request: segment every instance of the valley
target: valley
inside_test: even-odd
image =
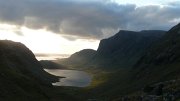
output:
[[[4,40],[0,40],[1,72],[1,95],[0,99],[10,101],[12,101],[12,98],[19,101],[42,101],[73,101],[123,101],[160,101],[164,99],[171,99],[167,101],[178,101],[180,92],[179,57],[180,57],[179,50],[179,37],[180,23],[167,32],[163,31],[142,31],[138,32],[126,31],[120,31],[115,35],[100,42],[98,50],[86,49],[71,55],[69,58],[58,59],[54,60],[44,60],[38,61],[35,56],[27,47],[20,43]]]
[[[180,0],[0,0],[0,101],[180,101]]]
[[[90,93],[90,97],[105,101],[121,101],[124,97],[132,101],[132,98],[137,98],[138,101],[140,96],[144,96],[143,99],[152,99],[150,98],[158,99],[154,101],[158,101],[164,98],[163,96],[169,92],[179,92],[179,84],[178,80],[179,76],[178,70],[179,71],[178,58],[177,52],[178,48],[178,40],[179,36],[178,35],[179,25],[177,25],[171,29],[171,30],[164,34],[159,32],[153,31],[144,31],[151,35],[140,34],[137,38],[133,36],[140,33],[121,31],[116,35],[108,39],[104,39],[109,43],[100,42],[99,48],[98,48],[97,52],[89,50],[83,50],[74,54],[67,59],[53,61],[59,63],[65,65],[74,69],[83,70],[94,74],[93,79],[91,86],[87,87],[86,92]],[[164,85],[161,95],[162,98],[157,98],[156,91],[152,92],[153,97],[148,96],[151,91],[147,92],[142,91],[148,86],[152,86],[158,83]],[[166,86],[163,82],[168,82],[170,80],[174,80],[175,85],[168,84]],[[118,41],[118,37],[123,37],[123,47],[121,44],[121,39]],[[179,98],[179,95],[174,95],[176,100]],[[123,33],[128,33],[128,36],[123,36]],[[146,40],[141,40],[141,37],[146,37],[148,39],[142,38]],[[171,91],[172,87],[176,91]],[[132,33],[132,39],[129,33]],[[162,61],[167,61],[163,64]],[[115,47],[115,43],[118,43],[116,46]],[[122,32],[122,36],[118,36],[121,34]],[[155,32],[157,34],[151,34]],[[177,37],[171,37],[175,35]],[[137,40],[131,40],[135,38]],[[106,47],[101,49],[100,47]],[[166,47],[168,49],[162,49]],[[156,53],[150,53],[154,51]],[[126,44],[125,42],[130,42]],[[157,56],[153,55],[157,54]],[[117,40],[114,42],[112,41]],[[113,51],[112,53],[111,48]]]

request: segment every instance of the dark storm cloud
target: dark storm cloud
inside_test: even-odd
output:
[[[103,3],[103,0],[95,0],[91,1],[85,0],[15,0],[0,0],[0,21],[6,23],[15,24],[21,26],[26,26],[34,29],[45,28],[51,31],[62,34],[66,34],[66,38],[69,35],[74,35],[76,39],[78,37],[85,38],[92,38],[99,39],[115,34],[111,32],[121,29],[135,30],[152,29],[162,29],[167,30],[175,24],[177,23],[178,19],[180,19],[180,4],[176,4],[172,3],[163,7],[157,5],[155,6],[145,6],[137,7],[134,5],[119,5],[115,3],[109,2],[106,0]],[[70,40],[74,37],[69,37]]]

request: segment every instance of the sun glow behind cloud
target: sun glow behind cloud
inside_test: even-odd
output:
[[[0,39],[4,39],[16,41],[16,42],[20,42],[24,44],[29,48],[35,53],[52,54],[71,54],[75,52],[86,48],[97,49],[99,41],[97,40],[96,40],[79,39],[71,41],[67,39],[62,37],[61,35],[53,33],[45,29],[33,30],[35,29],[30,29],[26,27],[20,27],[13,25],[4,24],[0,24]]]
[[[152,1],[139,0],[133,1],[135,0],[18,0],[15,2],[12,0],[0,0],[0,39],[7,39],[24,43],[27,46],[35,53],[66,54],[71,54],[82,49],[87,48],[97,49],[99,40],[110,37],[116,33],[120,30],[130,30],[134,31],[147,30],[167,30],[176,24],[180,22],[180,4],[179,0],[160,0],[150,0]]]

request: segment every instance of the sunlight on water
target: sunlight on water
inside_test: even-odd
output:
[[[41,60],[55,60],[65,58],[67,58],[71,55],[67,54],[37,54],[35,55],[37,59],[38,60],[40,61]]]

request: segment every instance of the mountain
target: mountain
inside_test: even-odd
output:
[[[97,54],[94,61],[99,67],[105,67],[109,68],[111,65],[111,68],[129,68],[133,66],[139,59],[144,53],[148,47],[150,47],[152,43],[156,42],[156,41],[160,39],[165,32],[166,31],[152,30],[141,31],[139,32],[129,31],[121,30],[115,35],[107,39],[105,39],[101,40],[97,51]]]
[[[163,99],[176,99],[174,100],[168,100],[171,101],[179,101],[180,97],[180,73],[179,75],[180,67],[179,69],[180,63],[180,24],[178,24],[166,33],[157,41],[150,46],[139,59],[132,68],[119,70],[106,75],[106,77],[107,81],[96,87],[92,89],[93,94],[95,91],[96,93],[97,98],[106,100],[107,98],[111,100],[120,101],[124,101],[121,99],[126,99],[126,101],[137,101],[141,101],[140,99],[146,100],[149,101],[160,101]],[[160,99],[158,100],[151,100],[153,99]]]
[[[68,66],[85,68],[83,67],[91,67],[91,69],[87,68],[84,69],[93,74],[93,80],[90,87],[84,91],[86,96],[87,100],[108,101],[160,101],[169,99],[173,98],[177,100],[167,100],[170,101],[179,101],[180,97],[180,73],[179,75],[180,67],[179,69],[180,63],[180,23],[167,32],[163,31],[155,30],[146,30],[138,32],[121,30],[115,35],[109,38],[101,40],[97,51],[90,52],[92,55],[87,55],[86,51],[81,52],[81,51],[74,54],[69,58],[65,61]],[[79,57],[83,57],[77,62],[70,62],[72,61],[76,61]],[[153,99],[159,99],[157,100],[151,100]]]
[[[118,33],[111,37],[106,39],[101,40],[98,48],[97,51],[89,49],[87,49],[74,53],[76,54],[71,55],[71,57],[66,60],[62,62],[63,64],[75,67],[85,67],[83,66],[89,67],[93,67],[105,69],[110,69],[125,68],[129,68],[133,66],[140,58],[146,51],[147,48],[151,46],[151,44],[155,42],[161,38],[165,32],[166,31],[154,30],[146,30],[138,32],[122,30],[118,32]]]
[[[94,56],[96,55],[96,51],[92,49],[86,49],[82,50],[73,54],[68,58],[63,61],[63,63],[61,60],[60,64],[61,63],[65,65],[68,65],[68,67],[72,67],[70,66],[75,67],[79,67],[77,68],[81,67],[86,66],[88,65],[90,61],[92,61]]]
[[[120,97],[116,99],[125,99],[123,98],[130,99],[126,101],[131,101],[132,98],[136,101],[140,101],[136,99],[142,98],[140,99],[145,100],[152,101],[152,99],[157,99],[154,101],[159,101],[163,100],[163,101],[167,100],[172,101],[179,101],[180,99],[180,73],[179,75],[180,67],[179,69],[180,63],[180,23],[169,30],[158,42],[153,44],[138,61],[129,71],[126,75],[127,76],[122,76],[127,79],[123,79],[116,79],[117,80],[113,82],[113,84],[118,86],[114,86],[119,88],[119,90],[118,91],[115,87],[113,92],[116,93],[123,90],[124,87],[126,90],[124,91],[131,91],[125,95],[127,96]],[[119,84],[121,85],[125,83],[124,82],[126,82],[123,88],[122,87],[118,87]],[[120,82],[124,81],[118,84],[118,80]],[[108,81],[112,83],[112,80]]]
[[[162,38],[159,43],[155,44],[151,48],[136,64],[133,69],[135,72],[136,78],[141,77],[141,79],[150,78],[155,82],[156,81],[167,79],[175,79],[180,77],[179,73],[178,73],[180,70],[179,66],[180,66],[179,60],[180,62],[180,23],[169,30]],[[143,74],[143,78],[142,76]]]
[[[161,37],[165,31],[154,31],[156,30],[152,31],[151,30],[136,32],[132,31],[120,30],[118,33],[111,37],[106,39],[101,40],[97,51],[99,55],[105,56],[103,57],[109,56],[120,51],[122,51],[124,53],[127,51],[132,51],[127,49],[132,49],[136,48],[144,50],[144,46],[146,49],[149,45],[150,44],[154,41]]]
[[[41,65],[37,60],[34,55],[27,47],[20,43],[6,40],[1,40],[0,43],[0,100],[3,101],[39,101],[41,100],[46,101],[50,98],[45,94],[44,87],[52,87],[51,83],[57,81],[58,77],[53,76],[44,71]]]
[[[84,93],[87,100],[108,101],[124,101],[126,98],[126,101],[143,101],[139,99],[143,99],[145,101],[160,101],[163,99],[171,99],[173,98],[179,101],[180,97],[180,73],[179,75],[180,67],[179,69],[180,63],[180,23],[169,30],[168,32],[156,30],[146,30],[138,32],[121,30],[115,35],[109,38],[101,40],[97,51],[93,51],[83,50],[74,54],[69,58],[65,60],[67,66],[84,68],[85,67],[89,67],[92,69],[86,68],[84,69],[93,74],[93,80],[90,87],[87,88]],[[151,100],[153,99],[159,99],[157,100]],[[168,101],[173,101],[172,99]]]

